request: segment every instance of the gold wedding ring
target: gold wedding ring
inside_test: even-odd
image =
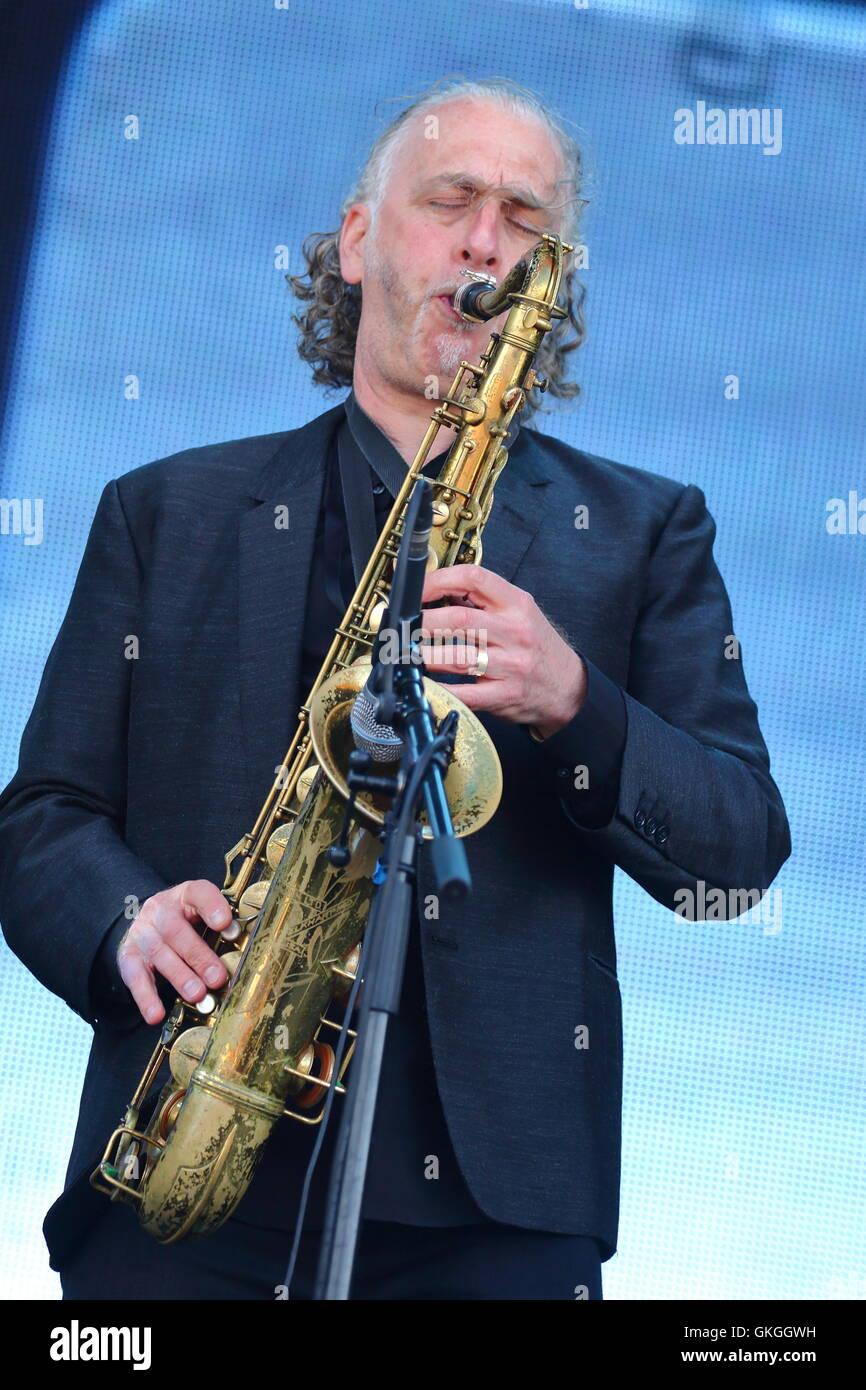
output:
[[[478,651],[477,657],[475,662],[469,669],[469,674],[478,677],[483,677],[487,671],[489,656],[486,648]]]

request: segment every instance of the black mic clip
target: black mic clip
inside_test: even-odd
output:
[[[356,801],[359,792],[381,793],[391,798],[395,797],[402,788],[404,777],[401,768],[396,775],[388,775],[374,771],[378,764],[359,748],[350,752],[347,779],[349,795],[338,840],[328,848],[326,856],[331,867],[343,869],[347,867],[352,856],[348,844],[349,826],[355,815]]]
[[[378,723],[393,729],[401,699],[395,690],[395,673],[408,665],[419,665],[423,675],[426,669],[418,653],[417,637],[422,621],[422,614],[420,610],[410,618],[402,618],[396,630],[390,628],[390,610],[386,610],[382,626],[390,631],[392,642],[396,639],[396,654],[392,649],[386,661],[382,655],[381,635],[383,628],[379,631],[373,651],[373,668],[367,689],[375,702],[372,718]]]
[[[442,739],[442,746],[434,755],[434,760],[437,761],[444,775],[447,770],[453,756],[460,713],[456,710],[451,710],[441,719],[437,732],[437,740]]]

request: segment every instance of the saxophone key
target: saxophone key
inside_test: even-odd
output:
[[[386,600],[380,599],[371,610],[368,622],[369,630],[373,633],[377,633],[387,608]]]
[[[185,1086],[171,1095],[159,1114],[158,1132],[164,1141],[175,1123],[186,1092]]]
[[[332,964],[331,969],[336,981],[334,992],[335,998],[342,999],[348,994],[355,980],[361,955],[361,943],[357,942],[345,956],[341,965]]]
[[[179,1087],[188,1087],[193,1071],[203,1055],[211,1031],[206,1025],[198,1025],[185,1030],[175,1042],[169,1054],[169,1065],[173,1076]]]
[[[242,959],[242,952],[237,950],[232,950],[220,955],[220,960],[227,972],[228,978],[225,988],[231,981],[239,966]]]
[[[239,924],[246,925],[252,921],[260,912],[270,885],[270,879],[261,879],[245,888],[238,903],[237,914]]]
[[[302,805],[308,795],[319,770],[319,766],[317,762],[313,761],[308,764],[301,773],[298,778],[295,789],[295,797],[298,805]]]
[[[295,1098],[295,1104],[301,1109],[308,1109],[315,1105],[325,1094],[332,1082],[335,1066],[335,1053],[333,1048],[328,1044],[315,1041],[306,1048],[299,1063],[298,1069],[304,1072],[310,1079],[310,1084],[305,1085],[299,1096]],[[316,1067],[315,1075],[312,1071]]]
[[[242,930],[241,925],[234,917],[228,926],[220,932],[220,937],[223,941],[230,942],[234,942],[240,937]]]
[[[279,826],[271,835],[267,843],[266,852],[266,860],[272,871],[277,868],[290,838],[292,830],[292,822]]]

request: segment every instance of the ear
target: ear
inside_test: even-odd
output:
[[[339,238],[339,252],[341,271],[344,281],[349,284],[356,284],[362,282],[364,263],[364,240],[371,221],[368,207],[362,203],[356,203],[351,206],[344,219]]]

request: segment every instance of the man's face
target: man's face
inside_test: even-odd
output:
[[[457,100],[415,119],[396,152],[379,212],[372,226],[366,206],[358,204],[347,214],[341,237],[341,256],[344,278],[362,284],[362,310],[356,349],[356,365],[373,384],[423,396],[431,375],[439,378],[438,395],[445,393],[461,359],[476,361],[492,331],[501,326],[505,315],[482,325],[465,324],[450,307],[449,297],[463,280],[463,268],[492,273],[498,283],[547,228],[556,232],[562,224],[567,189],[558,148],[542,124],[505,113],[493,105]]]

